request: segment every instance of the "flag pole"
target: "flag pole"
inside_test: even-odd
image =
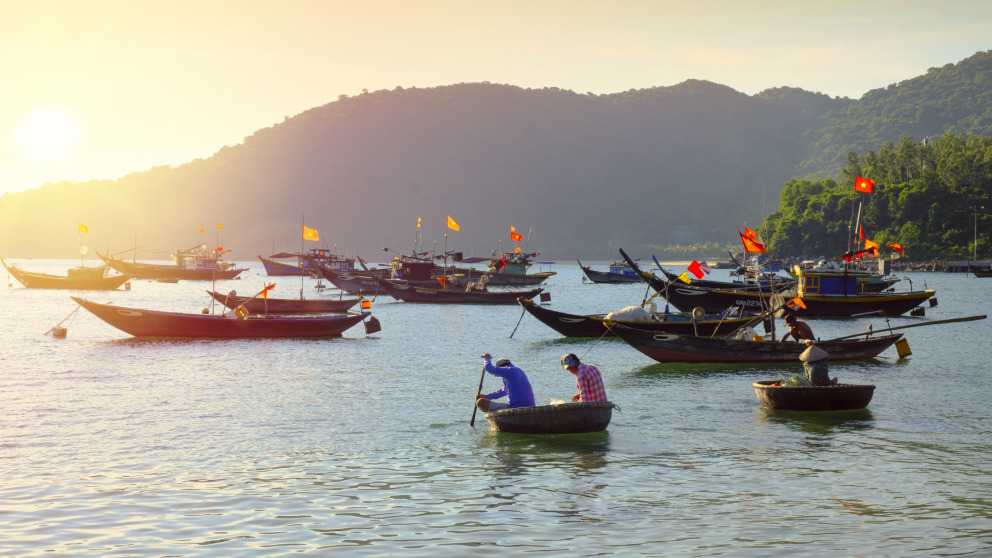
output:
[[[304,280],[305,270],[303,266],[303,262],[302,258],[305,254],[305,240],[303,237],[303,232],[305,229],[305,212],[301,212],[301,258],[298,259],[301,269],[301,277],[300,300],[302,301],[304,298]]]

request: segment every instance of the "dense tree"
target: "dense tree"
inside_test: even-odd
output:
[[[987,231],[992,220],[986,211],[972,209],[983,206],[992,211],[992,138],[947,134],[934,141],[916,142],[909,136],[901,138],[897,146],[887,143],[876,153],[870,151],[863,155],[850,152],[839,183],[828,178],[823,180],[793,179],[783,187],[778,211],[770,215],[760,230],[776,254],[793,256],[838,255],[848,250],[858,234],[855,224],[859,208],[863,229],[868,238],[882,245],[899,243],[913,260],[968,258],[974,252],[975,218],[978,230]],[[857,175],[874,180],[874,191],[869,194],[857,193],[853,186]],[[979,236],[977,250],[981,255],[989,252],[989,238]]]

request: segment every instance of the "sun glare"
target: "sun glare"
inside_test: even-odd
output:
[[[11,133],[11,145],[14,156],[25,164],[33,167],[68,168],[75,164],[86,136],[85,126],[77,115],[65,107],[51,105],[34,108],[22,115],[15,124]]]

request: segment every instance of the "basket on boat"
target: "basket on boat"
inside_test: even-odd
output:
[[[605,430],[610,422],[615,405],[610,402],[589,402],[587,403],[570,403],[542,406],[513,408],[487,412],[485,414],[492,430],[504,432],[532,434],[555,434],[595,432]]]
[[[809,386],[795,387],[778,385],[782,380],[753,381],[753,386],[759,401],[766,408],[785,410],[809,411],[850,410],[865,408],[871,400],[875,386],[871,385],[840,384],[829,386]]]

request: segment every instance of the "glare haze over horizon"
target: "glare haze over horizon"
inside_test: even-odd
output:
[[[688,3],[665,0],[464,2],[443,0],[422,3],[391,0],[353,3],[292,0],[281,2],[188,1],[163,2],[40,0],[29,2],[0,0],[0,69],[5,85],[0,101],[0,194],[34,189],[50,182],[113,179],[161,165],[178,165],[210,155],[290,116],[366,90],[440,86],[485,81],[529,88],[556,87],[581,93],[605,94],[678,84],[692,78],[711,81],[750,95],[775,87],[795,87],[836,97],[860,98],[865,92],[925,74],[928,68],[956,63],[991,47],[992,2],[970,0],[940,4],[918,0],[861,2],[847,0],[825,3],[706,1]]]

